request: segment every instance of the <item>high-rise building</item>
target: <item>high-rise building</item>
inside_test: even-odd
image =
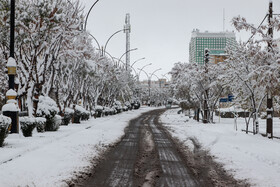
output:
[[[219,32],[215,33],[207,32],[201,32],[200,33],[198,29],[194,30],[193,29],[191,40],[189,44],[189,62],[194,63],[198,63],[196,64],[203,65],[204,63],[204,51],[207,47],[210,53],[210,57],[213,56],[221,56],[225,55],[226,51],[226,48],[231,47],[233,47],[237,45],[235,34],[234,32]]]

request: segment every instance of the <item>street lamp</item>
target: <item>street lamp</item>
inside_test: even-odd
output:
[[[92,34],[88,33],[95,41],[97,43],[99,51],[100,50],[101,52],[101,48],[99,42],[97,40]]]
[[[152,63],[151,63],[144,65],[141,69],[137,68],[140,70],[138,74],[138,81],[139,81],[141,70],[142,72],[144,68],[150,65],[152,65]]]
[[[156,72],[162,69],[160,68],[158,69],[156,69],[152,74],[151,72],[150,79],[149,83],[150,81],[149,92],[149,98],[150,96],[150,91],[151,83],[151,79],[152,77],[155,73]]]
[[[12,122],[11,127],[11,133],[19,133],[18,116],[18,109],[16,99],[17,94],[14,90],[15,86],[15,82],[16,68],[17,64],[16,63],[14,53],[15,55],[15,0],[11,0],[10,30],[10,56],[8,60],[7,65],[9,80],[9,89],[6,93],[7,103],[2,108],[3,115],[10,117]]]
[[[120,61],[125,67],[126,65],[126,63],[121,60],[117,58],[113,57],[114,59]],[[136,72],[135,68],[134,68],[130,65],[129,65],[133,70],[135,74],[135,76],[137,76],[137,72]]]
[[[114,63],[115,59],[116,58],[112,56],[109,52],[105,51],[104,50],[105,54],[106,54],[111,58],[113,63]],[[102,51],[102,49],[98,49],[96,50]]]
[[[88,12],[86,17],[84,30],[86,31],[86,29],[88,17],[93,7],[97,4],[99,0],[96,0],[94,4],[93,4]]]
[[[147,76],[148,80],[149,94],[149,98],[150,100],[151,92],[150,94],[151,86],[151,79],[152,77],[155,73],[156,72],[162,69],[160,68],[158,69],[156,69],[152,74],[151,72],[150,77],[147,72],[142,69],[140,70],[143,71]]]
[[[110,41],[113,36],[123,31],[124,33],[126,30],[130,30],[128,29],[123,29],[119,30],[114,33],[110,36],[106,42],[103,50],[106,51],[107,45],[109,41]]]
[[[160,78],[155,74],[153,75],[158,79],[159,83],[160,89],[162,88],[161,83],[162,82]]]
[[[161,76],[164,77],[170,82],[170,79],[165,75],[169,73],[166,73]]]
[[[137,62],[145,59],[145,57],[141,58],[137,60],[132,63],[131,67]]]
[[[118,65],[123,56],[132,51],[138,50],[138,48],[133,48],[135,49],[131,49],[125,52],[119,59],[118,63]],[[127,72],[127,68],[128,64],[126,64],[126,70]]]
[[[106,42],[104,47],[100,45],[96,38],[91,34],[89,32],[88,34],[94,39],[98,46],[99,51],[100,49],[101,55],[101,56],[105,55],[103,54],[106,53],[107,44],[108,44],[112,37],[121,32],[126,30],[128,29],[122,29],[120,30],[119,30],[114,33],[110,36]]]

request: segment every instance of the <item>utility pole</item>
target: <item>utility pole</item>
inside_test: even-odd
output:
[[[208,123],[208,106],[207,102],[208,96],[208,88],[206,88],[204,95],[204,108],[203,123]],[[204,60],[205,62],[204,67],[205,65],[205,70],[206,80],[208,77],[207,78],[208,74],[207,76],[208,72],[208,68],[207,65],[209,61],[209,51],[206,47],[205,49],[204,54]],[[207,83],[207,80],[206,81]]]
[[[130,15],[128,12],[126,15],[125,22],[124,31],[126,34],[126,51],[130,51],[130,34],[131,30],[130,19]],[[130,66],[130,52],[126,53],[126,71],[128,71]]]
[[[271,90],[270,88],[267,88],[267,115],[266,126],[267,124],[266,130],[266,134],[268,138],[273,138],[273,102]],[[268,23],[269,27],[268,32],[269,37],[268,44],[268,52],[272,52],[272,47],[273,31],[273,27],[271,22],[273,15],[273,11],[272,7],[273,5],[271,0],[269,3],[269,8]]]

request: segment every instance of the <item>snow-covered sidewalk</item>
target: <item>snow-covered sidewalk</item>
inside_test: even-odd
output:
[[[121,138],[124,134],[124,128],[128,125],[128,121],[138,116],[143,113],[155,108],[152,108],[143,107],[138,110],[134,110],[122,113],[118,115],[95,119],[93,118],[80,124],[70,124],[67,126],[61,126],[59,130],[55,132],[36,133],[34,129],[33,137],[27,138],[17,134],[10,134],[5,140],[5,146],[0,149],[0,187],[27,186],[35,186],[39,187],[48,186],[68,186],[67,182],[77,176],[77,174],[84,172],[90,169],[93,158],[99,155],[106,147],[106,145],[112,144]]]
[[[244,119],[240,118],[238,120],[238,131],[234,131],[234,119],[221,119],[221,123],[211,124],[205,124],[199,123],[182,114],[177,114],[178,109],[172,109],[163,114],[160,119],[169,130],[172,136],[176,137],[186,145],[191,148],[192,146],[189,140],[190,137],[195,137],[200,142],[204,149],[210,150],[210,153],[216,157],[216,161],[224,164],[226,170],[230,172],[238,179],[249,179],[249,182],[253,185],[263,187],[275,187],[280,186],[280,140],[276,139],[272,140],[265,138],[259,135],[246,134],[240,130],[245,128]],[[275,118],[274,125],[276,130],[276,134],[279,134],[280,119]],[[260,120],[261,131],[264,131],[265,124],[265,120]]]

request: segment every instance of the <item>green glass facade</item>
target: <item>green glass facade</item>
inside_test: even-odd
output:
[[[189,46],[189,61],[192,63],[196,63],[202,65],[204,64],[204,51],[206,47],[210,51],[210,55],[218,55],[225,54],[226,48],[229,47],[235,46],[237,43],[235,38],[235,34],[231,32],[211,33],[206,32],[204,33],[200,33],[199,31],[195,31],[192,33],[192,37]]]

